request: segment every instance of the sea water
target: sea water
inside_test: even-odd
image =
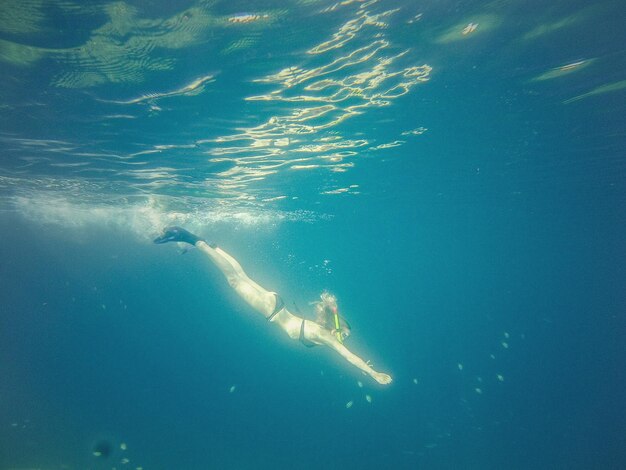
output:
[[[626,56],[621,2],[317,0],[306,1],[50,2],[3,0],[0,7],[0,469],[256,469],[371,468],[426,469],[624,468],[624,379],[625,143]],[[289,310],[314,319],[312,304],[324,290],[337,296],[339,309],[353,328],[345,346],[394,379],[382,387],[327,348],[305,348],[250,309],[229,287],[222,275],[199,250],[151,243],[167,225],[181,225],[232,254],[256,283],[281,294]]]

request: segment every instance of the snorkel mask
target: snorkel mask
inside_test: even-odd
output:
[[[350,335],[351,331],[351,327],[344,318],[339,316],[337,306],[330,306],[330,310],[332,317],[332,321],[334,328],[331,330],[339,342],[343,344],[343,341]]]
[[[342,344],[343,340],[350,335],[351,329],[348,323],[343,317],[339,315],[337,304],[335,296],[325,291],[321,295],[321,301],[316,302],[316,306],[318,317],[318,322],[333,335]]]

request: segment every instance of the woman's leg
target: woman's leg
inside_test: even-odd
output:
[[[268,291],[249,278],[240,265],[233,257],[218,247],[213,247],[202,240],[200,240],[194,244],[199,250],[206,254],[225,276],[230,286],[251,306],[260,313],[266,317],[270,316],[273,312],[276,304],[277,299],[275,294]]]

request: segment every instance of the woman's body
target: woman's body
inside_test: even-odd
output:
[[[347,349],[342,343],[338,336],[314,321],[306,320],[288,311],[279,295],[273,292],[268,291],[249,278],[235,259],[217,246],[210,244],[185,230],[178,227],[170,227],[165,229],[164,234],[156,239],[154,243],[163,243],[173,241],[190,243],[206,254],[225,276],[230,286],[255,310],[261,314],[269,321],[278,325],[293,339],[299,340],[308,346],[317,345],[325,345],[339,353],[342,357],[381,384],[389,384],[392,379],[388,374],[377,372],[367,363]],[[336,313],[336,303],[334,307]]]

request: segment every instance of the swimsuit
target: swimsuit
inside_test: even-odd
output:
[[[304,332],[305,322],[308,320],[303,319],[301,325],[300,330],[299,341],[305,346],[310,348],[311,347],[317,346],[317,343],[315,343],[309,340],[305,337]]]
[[[266,319],[271,322],[275,316],[281,311],[285,308],[285,303],[281,296],[276,293],[274,293],[276,300],[275,306],[273,311]],[[302,318],[300,329],[299,340],[304,346],[308,347],[312,347],[318,344],[307,339],[304,334],[304,329],[306,320]]]
[[[276,300],[275,307],[273,311],[269,316],[265,318],[269,321],[271,321],[285,306],[285,304],[281,296],[280,296],[276,293],[274,293]]]

